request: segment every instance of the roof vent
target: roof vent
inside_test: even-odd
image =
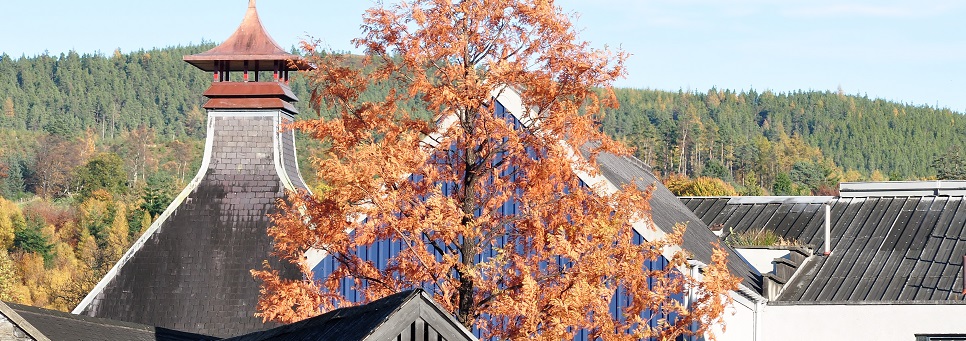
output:
[[[897,197],[920,196],[959,196],[966,195],[966,181],[960,180],[939,180],[935,181],[900,181],[878,182],[844,182],[840,184],[840,197]]]

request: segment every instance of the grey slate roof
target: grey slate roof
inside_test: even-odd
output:
[[[149,341],[181,341],[214,340],[218,339],[209,336],[182,332],[168,329],[133,323],[75,315],[63,312],[15,304],[7,302],[8,306],[44,336],[54,341],[96,341],[100,340]],[[6,336],[0,334],[0,339],[6,340]]]
[[[9,341],[49,341],[49,338],[44,335],[31,324],[27,321],[16,311],[4,302],[0,302],[0,340]]]
[[[650,168],[638,159],[631,157],[621,157],[606,153],[599,153],[597,160],[603,176],[609,181],[619,187],[634,181],[638,188],[643,190],[654,183],[655,187],[650,203],[652,218],[655,224],[666,233],[671,233],[676,223],[684,223],[687,227],[682,248],[692,253],[694,259],[699,260],[705,263],[710,263],[713,249],[712,243],[719,242],[719,238],[712,232],[704,222],[700,219],[658,180]],[[741,277],[745,286],[757,292],[761,292],[761,280],[759,274],[753,269],[728,245],[719,243],[728,253],[728,266],[734,276]]]
[[[322,315],[269,330],[227,339],[234,341],[278,341],[315,340],[319,341],[336,340],[448,340],[453,341],[477,339],[449,314],[437,306],[427,294],[420,289],[415,289],[394,294],[368,304],[359,306],[337,309]]]
[[[722,228],[722,238],[726,238],[733,232],[738,233],[765,229],[773,231],[784,238],[796,240],[809,246],[814,250],[819,250],[824,242],[823,226],[824,220],[824,212],[823,205],[831,201],[833,197],[682,197],[681,199],[704,223],[713,228]]]
[[[963,256],[966,251],[966,206],[963,196],[878,196],[830,198],[826,197],[734,199],[724,198],[684,198],[685,203],[711,224],[723,223],[725,229],[745,230],[757,228],[769,228],[787,237],[795,238],[814,246],[819,254],[824,239],[821,226],[825,215],[820,207],[824,201],[831,205],[831,256],[817,256],[805,263],[778,298],[778,302],[795,303],[963,303]]]
[[[271,238],[265,233],[271,222],[267,215],[275,210],[275,199],[283,197],[285,189],[274,162],[275,134],[279,134],[275,123],[278,113],[263,111],[221,115],[209,114],[211,148],[208,166],[198,185],[170,214],[147,238],[139,249],[135,247],[124,256],[126,260],[117,270],[116,275],[104,277],[102,291],[95,290],[93,299],[79,314],[133,322],[215,336],[226,337],[272,328],[278,324],[263,324],[260,318],[254,316],[260,283],[253,279],[249,270],[262,268],[262,261],[268,259],[274,269],[281,270],[283,277],[299,278],[302,273],[288,262],[280,262],[270,255],[272,249]],[[283,160],[294,159],[294,148],[282,148]],[[294,182],[304,186],[297,173],[283,170]]]

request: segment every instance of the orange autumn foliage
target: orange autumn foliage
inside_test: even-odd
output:
[[[354,41],[367,52],[364,68],[354,67],[347,57],[321,53],[311,43],[305,46],[318,69],[307,73],[313,87],[312,104],[337,109],[338,117],[297,121],[295,127],[326,143],[327,151],[313,160],[327,189],[319,194],[291,193],[273,217],[275,224],[270,230],[278,256],[300,265],[308,280],[285,280],[270,268],[252,273],[264,283],[258,308],[263,319],[290,322],[354,304],[338,293],[345,278],[370,301],[413,287],[425,288],[464,325],[478,327],[486,337],[557,340],[571,338],[580,328],[605,339],[671,338],[689,333],[692,320],[704,322],[698,334],[717,320],[727,303],[727,292],[737,285],[719,256],[705,270],[704,282],[676,272],[687,266],[686,252],[679,250],[684,227],[660,239],[634,245],[634,228],[652,228],[649,217],[649,193],[632,186],[610,193],[601,186],[582,187],[578,172],[600,175],[593,158],[600,151],[626,155],[628,150],[602,134],[595,123],[605,107],[617,105],[609,84],[623,75],[624,54],[593,49],[577,38],[566,14],[551,1],[531,0],[419,0],[366,11],[362,37]],[[517,92],[526,111],[521,128],[494,114],[494,99],[507,92]],[[355,250],[388,240],[406,245],[381,268],[355,255]],[[339,264],[332,273],[318,282],[302,257],[310,249],[322,250]],[[608,307],[619,287],[633,298],[621,316],[611,316]],[[416,99],[434,116],[432,122],[415,118],[401,105]],[[649,328],[641,313],[647,311],[678,314],[679,319],[657,321],[658,328]],[[388,86],[399,90],[373,102],[361,96],[369,86]],[[704,298],[686,306],[673,298],[688,288]],[[669,266],[651,270],[644,265],[668,254]],[[579,157],[574,147],[594,145],[587,158]],[[516,203],[516,213],[506,215],[501,208],[508,202]]]

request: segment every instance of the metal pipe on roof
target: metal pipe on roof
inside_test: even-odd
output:
[[[830,205],[825,203],[824,208],[825,217],[824,224],[824,250],[823,255],[827,256],[831,254],[830,245]]]

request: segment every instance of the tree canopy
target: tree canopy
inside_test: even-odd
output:
[[[602,133],[596,123],[602,108],[617,105],[609,84],[623,74],[624,54],[594,49],[578,39],[567,15],[549,1],[471,1],[423,0],[369,9],[364,17],[363,37],[354,41],[367,52],[365,68],[353,68],[347,58],[318,53],[312,45],[307,46],[317,70],[306,75],[314,88],[313,104],[336,110],[336,117],[299,121],[295,125],[329,146],[314,161],[327,190],[312,195],[298,193],[281,202],[269,234],[274,237],[277,253],[303,267],[307,280],[283,280],[271,269],[253,272],[264,282],[259,312],[266,319],[291,322],[326,310],[356,303],[340,294],[346,280],[369,301],[412,287],[424,287],[464,325],[477,328],[487,336],[511,339],[566,339],[583,330],[595,337],[663,337],[702,332],[722,314],[726,292],[735,286],[720,249],[701,283],[676,270],[687,262],[683,251],[668,257],[668,266],[648,266],[670,246],[680,244],[683,227],[662,239],[635,243],[635,224],[649,225],[649,194],[631,186],[610,194],[599,184],[583,185],[578,173],[600,174],[593,160],[599,151],[624,155],[628,151]],[[339,263],[336,269],[317,280],[302,256],[308,249],[320,249]],[[360,257],[356,250],[373,247],[384,240],[402,243],[403,250],[387,257],[384,267]],[[360,100],[369,85],[392,83],[398,90],[371,101]],[[620,313],[610,313],[610,304],[620,289],[633,298]],[[419,100],[433,120],[421,119],[399,104]],[[689,285],[702,298],[686,306],[675,299]],[[576,148],[591,145],[588,159],[581,157]],[[676,315],[678,319],[655,321],[661,313]],[[494,100],[519,96],[517,105]]]

